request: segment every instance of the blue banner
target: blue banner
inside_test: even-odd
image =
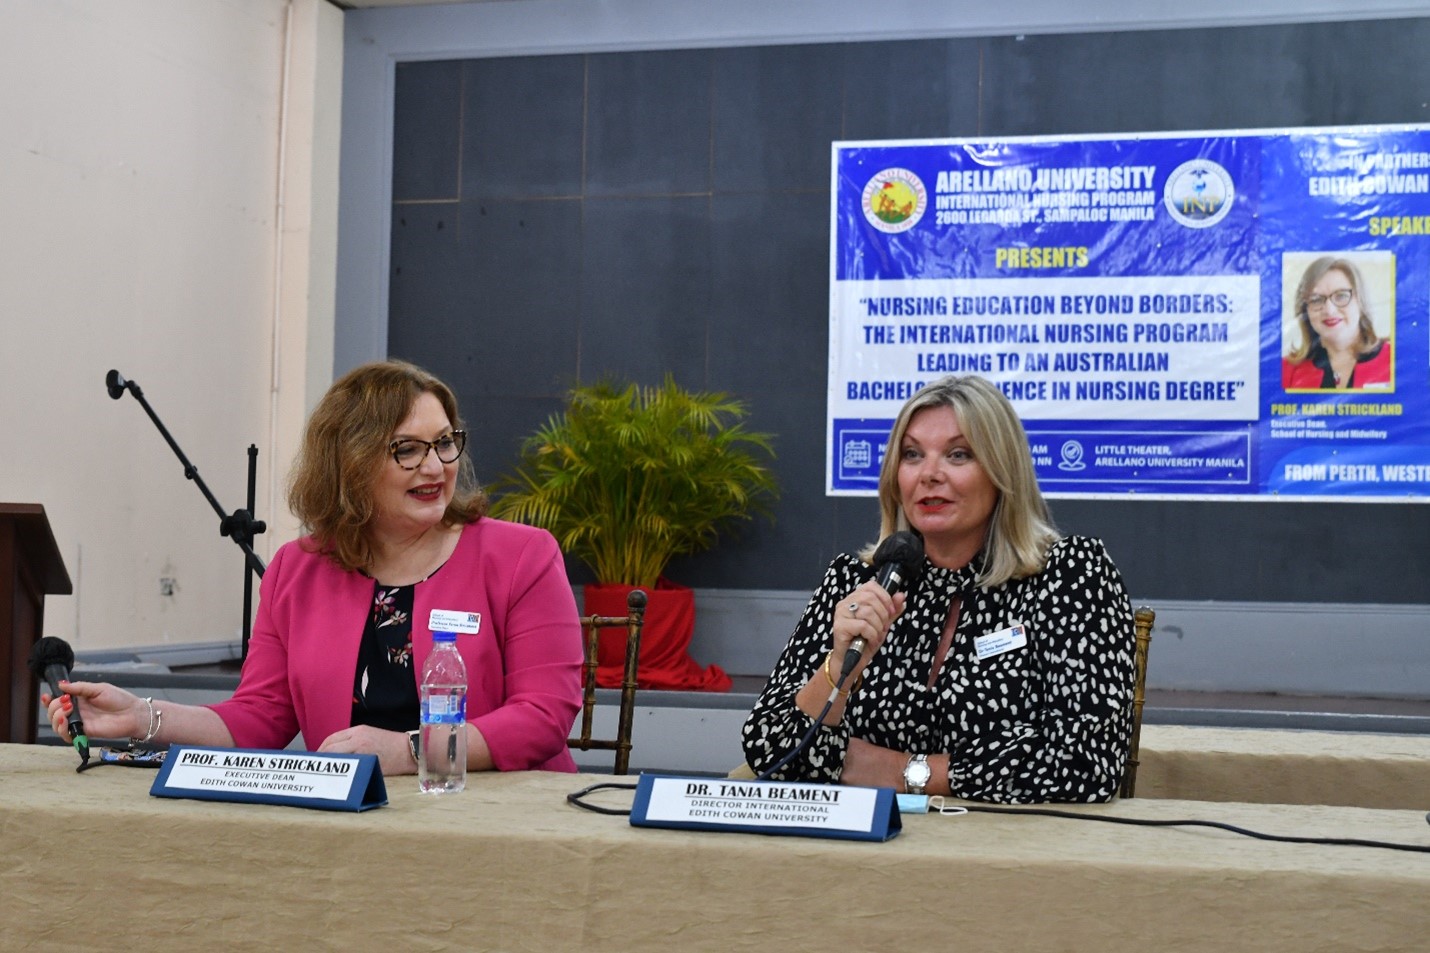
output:
[[[894,415],[920,385],[949,373],[975,373],[991,379],[1010,397],[1026,426],[1041,485],[1051,497],[1430,500],[1430,140],[1427,125],[1095,137],[835,143],[833,147],[830,352],[827,492],[838,495],[873,494]]]

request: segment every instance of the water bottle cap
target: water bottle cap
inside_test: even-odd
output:
[[[456,642],[456,632],[433,631],[433,639],[434,643]]]

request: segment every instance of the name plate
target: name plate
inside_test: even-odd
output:
[[[319,754],[305,752],[173,745],[150,790],[152,796],[283,805],[338,811],[361,811],[387,804],[387,796],[376,754]]]
[[[643,774],[639,777],[630,819],[633,826],[807,836],[854,840],[886,841],[899,833],[902,825],[893,789],[858,787],[799,782],[765,781]]]

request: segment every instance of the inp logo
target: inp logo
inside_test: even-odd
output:
[[[877,173],[865,186],[861,202],[866,219],[874,228],[887,233],[899,233],[913,228],[923,216],[927,208],[928,196],[926,188],[917,175],[907,169],[891,168]]]
[[[1224,218],[1231,209],[1235,195],[1235,188],[1229,173],[1218,163],[1205,159],[1194,159],[1180,165],[1169,176],[1164,187],[1164,205],[1175,219],[1186,227],[1205,228],[1216,224]]]

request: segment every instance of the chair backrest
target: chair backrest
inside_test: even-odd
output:
[[[583,750],[615,750],[614,773],[620,775],[628,774],[634,711],[641,633],[648,595],[640,589],[633,589],[627,597],[627,616],[614,617],[593,615],[581,617],[584,656],[583,675],[583,697],[579,737],[568,738],[568,747]],[[625,655],[616,735],[615,739],[593,739],[592,735],[596,698],[598,658],[601,630],[625,629]]]
[[[1128,759],[1119,793],[1122,798],[1134,798],[1140,748],[1140,732],[1144,708],[1148,653],[1156,612],[1148,606],[1139,606],[1134,613],[1135,651],[1135,677],[1132,710],[1132,730],[1130,739]]]

